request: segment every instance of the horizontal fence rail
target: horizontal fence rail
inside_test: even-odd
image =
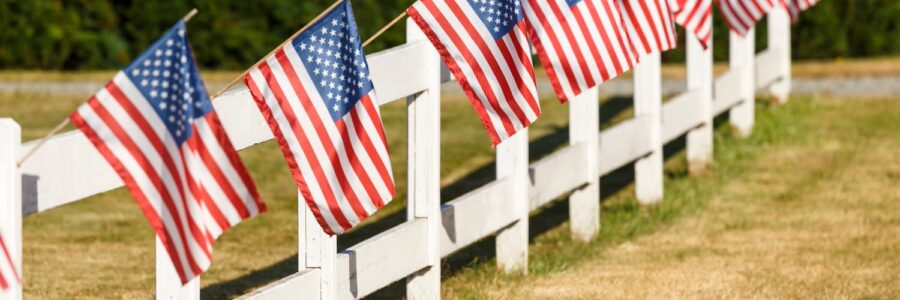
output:
[[[441,205],[440,201],[440,84],[451,80],[438,55],[416,26],[407,26],[408,43],[367,56],[380,105],[406,99],[408,119],[408,194],[407,221],[338,253],[335,238],[324,235],[300,198],[299,219],[298,272],[244,295],[241,299],[359,299],[401,279],[406,281],[408,298],[429,299],[440,298],[440,259],[484,238],[497,235],[497,263],[507,272],[527,272],[528,240],[528,213],[568,194],[573,235],[580,240],[593,240],[599,227],[599,178],[631,163],[635,163],[638,199],[651,203],[662,199],[661,146],[686,134],[690,168],[710,164],[712,152],[712,118],[726,112],[740,135],[749,134],[753,124],[754,91],[763,89],[783,102],[790,90],[789,23],[787,14],[777,7],[769,14],[769,49],[755,55],[752,31],[744,38],[732,34],[730,41],[730,70],[713,80],[711,49],[704,50],[688,32],[687,90],[663,103],[660,91],[659,58],[642,61],[635,71],[636,98],[634,117],[599,131],[598,88],[590,89],[569,103],[570,144],[529,164],[527,132],[511,138],[497,147],[497,179]],[[0,120],[0,195],[3,214],[0,225],[3,235],[12,241],[12,256],[21,269],[21,218],[121,187],[123,183],[79,130],[53,136],[34,156],[16,169],[14,160],[37,145],[35,141],[19,145],[19,128],[13,120]],[[247,88],[240,84],[212,102],[236,149],[244,149],[274,138],[257,109]],[[157,259],[157,298],[199,299],[199,281],[181,288],[165,259]],[[21,290],[13,290],[10,299],[21,298]]]

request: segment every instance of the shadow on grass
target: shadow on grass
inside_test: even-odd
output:
[[[294,255],[272,265],[231,280],[211,285],[202,289],[202,298],[207,299],[234,298],[259,287],[297,272],[298,257]],[[495,236],[489,236],[449,256],[442,259],[442,278],[450,277],[471,266],[491,261],[495,256]],[[568,221],[568,201],[558,201],[566,198],[566,194],[530,215],[529,232],[530,243],[536,237]],[[340,236],[338,240],[338,250],[342,251],[402,223],[406,220],[406,210],[401,210],[379,220]],[[457,181],[441,188],[441,202],[445,203],[488,183],[495,179],[495,164],[491,163],[473,171]],[[568,143],[568,126],[555,127],[552,132],[529,142],[529,160],[534,161],[553,152]],[[631,185],[634,177],[633,164],[628,164],[602,177],[599,198],[603,201]],[[599,113],[601,123],[604,128],[614,125],[612,120],[622,116],[632,108],[632,101],[630,97],[612,97],[601,102]],[[372,299],[396,299],[405,297],[405,282],[400,280],[368,296]],[[681,137],[665,146],[664,152],[667,159],[684,149],[684,138]],[[685,174],[666,174],[674,177],[686,175]]]

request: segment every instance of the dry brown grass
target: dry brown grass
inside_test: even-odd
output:
[[[896,116],[900,111],[900,103],[895,101],[858,103],[868,107],[856,109],[845,103],[829,100],[817,114],[811,132],[804,132],[798,141],[772,148],[753,163],[744,174],[726,182],[715,191],[708,207],[697,214],[647,236],[623,243],[561,272],[484,283],[479,289],[482,296],[499,299],[569,299],[632,298],[643,299],[688,298],[900,298],[900,208],[900,161],[897,157],[900,141],[897,134]]]

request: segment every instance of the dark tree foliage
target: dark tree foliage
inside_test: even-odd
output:
[[[328,0],[182,0],[166,1],[132,0],[0,0],[0,69],[114,69],[122,67],[193,6],[201,11],[188,25],[190,37],[200,64],[205,67],[219,69],[242,69],[249,66],[332,3]],[[792,32],[794,58],[800,59],[823,59],[841,57],[883,56],[900,54],[900,0],[824,0],[803,16]],[[404,10],[414,0],[352,0],[361,36],[365,39]],[[401,23],[368,47],[367,53],[403,43],[405,25]],[[717,15],[715,34],[715,57],[726,60],[728,32]],[[682,48],[665,54],[665,60],[676,61],[683,59],[684,53]],[[765,25],[757,26],[758,46],[764,47]]]

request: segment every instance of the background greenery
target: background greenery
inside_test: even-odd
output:
[[[0,0],[0,69],[117,69],[125,65],[163,31],[192,7],[197,7],[201,12],[189,23],[191,38],[200,64],[207,68],[222,69],[243,69],[254,62],[330,4],[331,0],[274,0],[258,1],[236,0],[190,0],[162,1],[104,0]],[[852,57],[900,55],[900,0],[826,0],[803,15],[793,31],[793,54],[795,59],[824,59]],[[414,0],[352,0],[362,37],[367,38],[411,4]],[[373,51],[404,42],[403,25],[388,32],[366,50]],[[717,16],[715,34],[716,59],[725,59],[727,54],[727,30]],[[665,59],[675,61],[683,58],[683,51],[677,50],[666,54]],[[758,34],[764,34],[766,26],[759,26]],[[763,48],[765,41],[761,37],[758,44]]]

